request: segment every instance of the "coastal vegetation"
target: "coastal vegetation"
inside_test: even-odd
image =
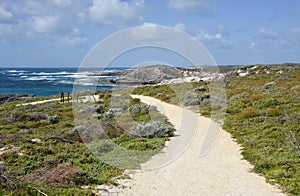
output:
[[[292,195],[300,195],[300,189],[300,104],[300,71],[299,66],[289,67],[285,65],[276,65],[268,67],[262,66],[251,67],[251,71],[255,73],[242,77],[233,74],[226,78],[226,92],[227,100],[226,117],[223,125],[223,129],[231,133],[233,137],[242,147],[242,154],[244,158],[254,165],[253,171],[263,175],[270,183],[279,185],[283,191]],[[176,89],[184,86],[184,84],[174,84],[170,85],[165,85],[142,87],[135,89],[133,93],[152,96],[168,103],[185,105],[185,102],[181,100],[180,95]],[[197,110],[204,116],[211,117],[212,106],[209,102],[209,90],[206,82],[194,82],[190,84],[196,89],[204,89],[201,91],[195,91],[197,95],[198,104],[189,104],[198,106]],[[195,99],[195,96],[191,96],[187,99]],[[216,111],[223,108],[213,108]],[[188,103],[197,103],[191,101]]]
[[[132,152],[149,152],[137,157],[132,156],[124,158],[132,168],[136,168],[142,163],[146,161],[154,154],[160,151],[169,137],[173,135],[174,129],[164,116],[158,113],[155,108],[142,103],[137,99],[126,98],[128,105],[119,110],[116,106],[111,106],[112,92],[96,92],[99,99],[98,103],[80,105],[81,109],[73,112],[78,114],[73,115],[72,103],[60,103],[56,101],[33,105],[18,106],[14,103],[0,105],[1,120],[0,125],[0,195],[90,195],[94,194],[93,190],[95,185],[106,184],[116,185],[116,179],[129,177],[123,174],[124,168],[109,164],[97,153],[118,153],[117,149],[110,149],[112,142]],[[103,126],[104,132],[98,131],[90,132],[89,127],[75,123],[74,118],[79,115],[84,118],[86,114],[92,117],[93,122]],[[122,115],[118,122],[113,119],[120,113],[127,115]],[[93,140],[86,139],[91,136]],[[125,131],[130,129],[132,132]],[[148,130],[147,134],[143,133]]]
[[[221,67],[224,78],[217,80],[184,82],[167,84],[151,85],[135,88],[129,88],[116,91],[96,91],[97,101],[89,104],[60,103],[56,101],[41,104],[16,106],[20,103],[30,102],[31,100],[8,103],[0,105],[0,195],[94,195],[96,185],[105,184],[117,185],[117,179],[130,178],[123,173],[125,168],[134,169],[147,160],[162,149],[166,141],[174,135],[174,128],[163,115],[157,112],[156,108],[143,103],[138,99],[129,98],[129,93],[155,97],[165,102],[186,107],[205,116],[218,120],[218,114],[226,113],[223,123],[223,129],[231,133],[233,138],[241,145],[243,157],[253,165],[253,171],[262,175],[272,184],[276,184],[286,193],[293,195],[300,195],[300,109],[300,83],[300,72],[299,65],[284,65],[259,65],[234,69],[234,67]],[[226,109],[223,102],[212,102],[212,93],[210,87],[224,84],[226,99]],[[122,152],[122,163],[118,165],[107,157],[119,156]],[[101,126],[103,130],[95,129],[94,125]],[[50,99],[46,97],[35,100]],[[120,147],[116,149],[115,144]]]

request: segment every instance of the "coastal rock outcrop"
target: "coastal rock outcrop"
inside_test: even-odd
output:
[[[0,94],[0,104],[10,103],[12,102],[21,101],[33,99],[33,98],[37,96],[33,95],[29,95],[13,94]]]
[[[178,78],[182,78],[183,76],[183,72],[174,67],[163,65],[157,65],[155,66],[139,67],[126,75],[119,78],[111,81],[112,83],[121,84],[140,85],[140,84],[144,85],[149,84],[157,84],[165,80],[173,79]]]

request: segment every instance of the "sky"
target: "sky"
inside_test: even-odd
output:
[[[112,34],[124,29],[137,26],[161,25],[171,27],[186,33],[203,44],[218,65],[228,65],[255,64],[260,63],[265,64],[269,63],[300,62],[300,0],[284,0],[243,0],[146,0],[18,0],[0,0],[0,67],[78,67],[88,52],[99,42]],[[113,66],[130,66],[147,61],[159,61],[174,65],[187,63],[173,54],[157,50],[146,49],[123,55],[124,57],[114,61]]]

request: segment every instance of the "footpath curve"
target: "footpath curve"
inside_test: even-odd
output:
[[[230,134],[224,131],[220,128],[221,132],[215,144],[208,154],[202,157],[199,156],[200,152],[200,148],[206,133],[211,123],[214,123],[211,119],[203,117],[191,111],[185,109],[181,107],[165,103],[157,99],[149,97],[137,95],[132,95],[133,98],[139,98],[144,103],[157,106],[158,110],[164,114],[175,127],[178,132],[179,138],[189,131],[189,127],[192,122],[181,122],[182,116],[182,111],[184,110],[184,119],[194,119],[196,114],[198,119],[193,122],[198,124],[197,129],[197,134],[193,136],[193,140],[185,151],[175,160],[163,167],[157,169],[151,170],[131,171],[130,177],[133,179],[120,181],[121,187],[116,190],[111,190],[108,192],[120,195],[202,195],[284,195],[278,188],[266,182],[265,178],[254,173],[250,172],[252,165],[245,161],[240,153],[240,147],[232,138]],[[161,154],[155,156],[142,166],[147,168],[152,163],[164,157],[168,156],[168,153],[172,153],[172,144],[178,142],[174,137],[167,145]]]

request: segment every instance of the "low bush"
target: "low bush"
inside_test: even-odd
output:
[[[278,116],[279,116],[283,113],[277,108],[268,108],[266,112],[267,116],[273,117]]]
[[[153,121],[147,123],[145,122],[141,123],[135,127],[134,127],[130,130],[133,135],[137,137],[148,138],[152,138],[159,137],[157,138],[166,137],[174,136],[174,132],[175,130],[172,126],[161,123],[163,122],[157,121]]]
[[[259,111],[256,110],[252,108],[248,108],[244,110],[238,114],[237,118],[241,120],[242,119],[246,119],[260,116],[260,115]]]
[[[55,124],[59,122],[58,117],[59,116],[55,115],[54,116],[50,116],[49,115],[48,120],[50,124]]]
[[[268,99],[264,99],[257,102],[255,103],[257,104],[254,104],[255,107],[261,109],[273,107],[275,107],[283,103],[279,101],[275,98],[270,98]]]
[[[200,103],[196,94],[197,93],[187,92],[183,103],[185,106],[192,106],[199,105]]]
[[[28,114],[27,116],[26,112],[20,111],[15,110],[15,112],[14,110],[6,120],[9,123],[22,122],[28,119]]]
[[[48,119],[48,115],[44,113],[40,112],[37,112],[29,114],[29,120],[32,121],[37,121],[44,120]]]

